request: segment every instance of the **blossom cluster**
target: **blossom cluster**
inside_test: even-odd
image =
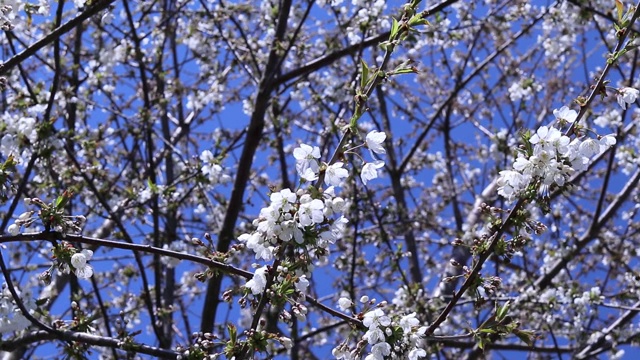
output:
[[[556,185],[560,187],[564,186],[568,178],[574,173],[585,169],[593,156],[597,155],[616,144],[616,138],[612,135],[600,136],[596,138],[586,137],[571,139],[554,126],[542,126],[528,139],[529,151],[520,152],[513,165],[513,170],[502,170],[498,179],[498,193],[511,202],[523,194],[530,184],[540,184],[541,193],[546,194],[551,186]],[[572,123],[577,119],[577,112],[565,106],[553,111],[559,124]]]
[[[324,168],[325,176],[325,181],[331,186],[343,186],[343,181],[349,174],[348,170],[343,168],[344,162],[336,162],[332,164],[324,164],[322,167],[318,160],[321,156],[319,148],[304,144],[302,144],[294,150],[293,154],[296,160],[296,170],[301,179],[308,181],[314,181],[318,179],[320,173]],[[378,170],[382,168],[385,164],[382,160],[378,159],[375,154],[385,154],[386,150],[382,144],[386,138],[386,133],[375,130],[371,130],[366,136],[364,145],[369,149],[374,160],[371,162],[365,162],[361,170],[361,180],[366,185],[368,181],[378,178]]]
[[[328,246],[334,243],[342,233],[345,225],[349,221],[341,215],[346,207],[345,200],[335,195],[334,187],[329,187],[317,196],[313,196],[305,190],[301,189],[295,192],[287,189],[272,193],[270,197],[271,202],[269,206],[262,209],[258,218],[254,221],[255,231],[249,234],[243,234],[239,236],[239,240],[255,253],[255,258],[269,261],[273,259],[277,249],[284,244],[292,242],[310,252],[317,254],[324,254],[318,257],[326,258],[329,253]],[[256,270],[254,278],[245,285],[255,294],[262,293],[266,284],[266,268],[262,267]]]
[[[2,289],[0,292],[0,334],[24,330],[30,325],[30,321],[24,316],[19,308],[15,305],[15,301],[6,285],[3,285]],[[30,293],[25,293],[23,294],[17,294],[21,297],[20,301],[24,304],[25,308],[31,312],[35,311],[36,305],[32,298]]]
[[[65,191],[54,201],[48,204],[38,198],[25,198],[24,201],[25,206],[33,206],[41,210],[36,211],[32,210],[23,212],[6,230],[12,235],[16,235],[20,233],[20,229],[31,230],[38,229],[34,224],[39,220],[45,227],[45,229],[56,231],[63,233],[78,233],[82,231],[82,227],[86,221],[85,215],[65,215],[64,207],[73,195],[73,192]]]
[[[56,266],[61,273],[68,274],[72,272],[79,278],[84,279],[88,279],[93,275],[94,271],[92,266],[88,262],[93,256],[93,251],[88,249],[77,250],[72,244],[64,241],[55,246],[53,249],[53,257],[57,262]],[[45,283],[50,283],[51,273],[54,266],[53,264],[52,267],[41,274],[40,277]]]
[[[89,279],[93,274],[93,270],[92,266],[88,264],[88,260],[92,259],[93,251],[86,249],[84,249],[72,255],[70,262],[72,267],[74,268],[74,274],[79,278],[85,279]]]
[[[223,184],[231,181],[231,177],[229,175],[225,174],[222,167],[219,163],[219,159],[216,158],[210,150],[206,150],[201,153],[200,158],[203,164],[201,168],[202,173],[207,179],[211,185]]]
[[[335,187],[342,186],[349,173],[342,162],[335,162],[331,164],[321,164],[319,160],[321,156],[319,147],[302,144],[292,151],[296,161],[296,170],[302,181],[316,181],[324,171],[324,181],[330,186],[325,189],[299,189],[295,192],[289,189],[284,189],[270,194],[270,205],[261,209],[259,217],[252,224],[257,228],[253,232],[240,235],[238,239],[254,252],[256,259],[271,261],[282,245],[291,243],[308,254],[315,254],[318,261],[325,262],[330,252],[329,245],[333,244],[343,232],[348,220],[342,215],[347,205],[344,199],[335,195]],[[258,267],[252,279],[244,285],[255,295],[264,291],[267,283],[267,266]],[[374,130],[368,133],[365,140],[366,147],[376,154],[382,154],[386,152],[382,144],[386,137],[385,133]],[[361,175],[363,183],[378,177],[377,169],[383,167],[385,162],[377,160],[373,163],[364,163]],[[305,274],[302,272],[297,274],[299,279],[306,281]]]
[[[386,303],[381,303],[380,305],[364,314],[362,323],[368,329],[362,339],[368,343],[371,347],[370,353],[366,356],[364,360],[382,360],[390,358],[417,360],[428,355],[421,345],[427,326],[421,326],[415,312],[397,318],[388,316],[382,308]],[[337,360],[350,360],[359,358],[360,349],[350,349],[346,343],[342,343],[331,351]],[[352,306],[351,300],[342,297],[339,302],[341,308]],[[368,302],[368,297],[364,296],[360,302]]]

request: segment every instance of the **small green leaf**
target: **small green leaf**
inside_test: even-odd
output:
[[[229,333],[230,342],[234,345],[237,341],[237,331],[236,327],[232,324],[228,324],[227,326]]]
[[[506,316],[510,305],[510,301],[507,301],[505,304],[496,311],[496,318],[499,322],[500,321]]]
[[[156,184],[152,183],[150,179],[147,179],[147,184],[150,189],[151,189],[153,193],[156,193],[158,188]]]
[[[369,69],[365,61],[361,59],[362,71],[361,84],[361,88],[363,88],[364,89],[368,81],[369,77]]]
[[[619,23],[622,19],[624,8],[623,2],[619,0],[615,0],[615,4],[617,11],[618,19]]]
[[[533,346],[534,341],[535,337],[535,333],[533,331],[529,330],[522,330],[514,329],[513,332],[521,341],[525,342],[528,346]]]
[[[409,26],[425,25],[429,25],[429,22],[425,19],[424,19],[420,13],[413,15],[409,21]]]
[[[393,75],[405,74],[410,73],[417,73],[416,69],[414,68],[404,68],[402,69],[398,69],[393,71]]]
[[[482,350],[484,350],[486,342],[482,339],[480,339],[478,343],[478,347]]]
[[[393,20],[391,29],[390,34],[390,39],[394,39],[397,34],[399,30],[399,25],[398,21],[394,18],[392,18]]]

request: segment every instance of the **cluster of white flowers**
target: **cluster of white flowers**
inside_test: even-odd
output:
[[[5,113],[0,120],[0,125],[6,126],[5,127],[0,143],[0,152],[5,158],[12,154],[16,156],[18,163],[23,163],[28,160],[31,153],[31,151],[28,146],[23,150],[20,145],[22,143],[36,144],[37,138],[36,119],[33,117],[22,117]]]
[[[257,269],[254,273],[253,278],[246,283],[244,286],[251,290],[252,294],[256,295],[261,293],[264,291],[267,281],[266,276],[267,268],[268,267],[264,266]]]
[[[294,149],[293,154],[296,160],[296,169],[299,176],[306,181],[313,181],[318,179],[321,168],[319,159],[321,155],[319,147],[313,147],[302,143],[300,146]],[[377,159],[374,154],[386,154],[386,151],[382,144],[386,138],[386,133],[374,130],[366,134],[365,143],[366,147],[371,151],[374,162],[365,162],[361,171],[361,178],[364,184],[378,177],[378,169],[380,169],[385,165],[384,161]],[[348,170],[343,168],[344,163],[340,162],[336,162],[330,165],[325,165],[325,180],[328,185],[333,186],[343,186],[343,180],[349,175]]]
[[[372,153],[379,154],[386,154],[386,151],[382,144],[386,138],[386,133],[373,130],[367,134],[366,139],[365,137],[366,146],[370,149]],[[361,176],[362,182],[366,185],[369,180],[372,180],[378,177],[378,169],[382,168],[386,164],[381,160],[377,159],[372,162],[364,164],[361,172]]]
[[[223,184],[228,182],[232,179],[229,175],[224,173],[223,169],[214,156],[211,151],[205,150],[200,154],[200,159],[203,163],[201,170],[203,174],[207,177],[211,185]]]
[[[363,337],[371,346],[371,353],[364,359],[369,360],[384,360],[384,357],[390,355],[391,349],[391,345],[386,342],[385,333],[385,329],[391,336],[391,318],[384,314],[381,308],[377,308],[364,314],[363,324],[369,328]]]
[[[420,345],[427,328],[426,326],[419,326],[420,322],[416,317],[416,312],[399,317],[396,322],[383,311],[379,306],[364,314],[363,325],[369,328],[363,337],[371,347],[370,353],[365,358],[365,360],[383,360],[388,357],[415,360],[428,356],[426,352]],[[351,360],[356,359],[357,350],[352,350],[344,343],[332,349],[332,354],[339,360]],[[393,335],[394,329],[398,329],[395,334],[398,335],[397,331],[402,331],[402,338],[396,341],[397,343],[391,344],[387,342],[387,338]],[[351,301],[346,298],[341,298],[341,307],[351,307]]]
[[[255,253],[255,258],[269,261],[274,258],[274,253],[278,247],[293,240],[297,246],[305,248],[305,252],[317,255],[319,261],[326,260],[330,252],[329,245],[334,243],[343,232],[348,220],[341,215],[347,205],[345,200],[335,195],[335,187],[343,185],[344,180],[349,174],[343,163],[321,164],[319,160],[321,156],[319,148],[304,144],[292,150],[296,161],[296,171],[303,181],[314,181],[320,177],[320,172],[324,170],[324,180],[330,187],[313,195],[308,189],[300,189],[294,192],[287,188],[270,195],[270,205],[261,209],[259,217],[252,224],[257,228],[254,232],[241,235],[237,238]],[[254,294],[262,293],[266,285],[266,267],[260,267],[255,271],[253,279],[249,280],[245,286]],[[366,137],[366,147],[376,154],[387,153],[382,145],[387,134],[373,130]],[[361,177],[365,185],[368,180],[378,178],[377,170],[385,165],[383,161],[377,160],[372,163],[364,163]],[[296,286],[306,289],[308,282],[304,273],[300,273]],[[203,152],[201,159],[210,163],[213,157],[210,152]]]
[[[288,189],[272,193],[270,197],[271,204],[261,210],[259,218],[253,221],[257,229],[254,233],[241,235],[238,239],[246,243],[247,247],[254,251],[256,259],[263,259],[268,261],[272,259],[275,246],[283,242],[287,242],[293,239],[298,244],[304,244],[304,233],[317,235],[316,246],[323,247],[330,243],[334,243],[343,230],[347,220],[342,216],[334,220],[330,219],[335,215],[342,213],[346,205],[345,199],[335,196],[334,187],[330,187],[322,193],[322,198],[314,198],[304,190],[299,190],[295,193]]]
[[[30,324],[29,320],[22,314],[21,310],[17,307],[13,298],[6,285],[3,285],[2,291],[0,293],[0,334],[23,330],[27,328]],[[18,293],[26,309],[32,312],[35,310],[36,306],[32,298],[30,293],[26,293],[22,294]]]
[[[565,185],[566,181],[574,172],[584,170],[592,157],[604,151],[615,144],[617,139],[612,135],[601,136],[596,139],[588,137],[571,139],[552,126],[541,126],[529,140],[532,150],[531,154],[520,153],[513,165],[513,170],[507,170],[501,171],[498,181],[498,193],[511,202],[516,198],[531,184],[539,181],[541,185],[541,190],[544,194],[553,184],[560,186]],[[575,121],[577,113],[573,110],[564,107],[554,111],[555,118],[561,123],[570,123]]]
[[[302,143],[300,146],[294,149],[293,154],[296,160],[296,169],[300,177],[306,181],[313,181],[318,179],[320,170],[320,164],[318,160],[320,157],[320,151],[318,147],[313,147]],[[326,165],[325,172],[325,182],[331,186],[342,186],[344,177],[345,178],[349,175],[348,170],[343,168],[344,163],[340,162],[336,162],[330,165]]]
[[[588,291],[584,291],[581,296],[574,297],[573,302],[576,306],[575,309],[578,311],[585,311],[588,306],[601,303],[604,298],[601,294],[601,289],[597,286],[592,288]]]
[[[286,189],[270,194],[271,204],[260,211],[260,216],[253,222],[257,230],[249,234],[243,234],[239,236],[239,240],[255,253],[255,258],[269,261],[273,259],[275,249],[282,244],[293,241],[299,246],[305,247],[311,253],[320,253],[316,250],[321,248],[325,258],[329,253],[328,245],[334,243],[343,232],[345,225],[348,221],[341,215],[347,205],[343,198],[335,196],[334,187],[328,187],[322,194],[315,198],[305,190],[301,189],[296,192]],[[266,283],[265,268],[258,268],[253,278],[245,286],[251,289],[252,293],[257,294],[264,290]],[[315,240],[308,244],[304,243],[306,238],[312,238]]]
[[[514,82],[508,89],[510,101],[524,100],[528,100],[536,93],[542,90],[542,85],[536,83],[534,78],[521,78],[519,82]]]

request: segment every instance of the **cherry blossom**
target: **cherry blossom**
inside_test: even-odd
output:
[[[326,181],[329,185],[334,186],[342,186],[343,182],[343,179],[349,176],[349,171],[343,168],[343,162],[337,162],[327,167],[326,172]]]
[[[265,289],[267,281],[266,276],[267,267],[263,266],[255,270],[253,278],[246,283],[245,286],[246,288],[250,289],[251,293],[255,295],[262,293]]]
[[[559,109],[554,109],[553,113],[557,120],[572,123],[576,120],[578,113],[574,110],[573,110],[566,106],[564,106]]]
[[[379,308],[374,309],[364,314],[363,325],[369,328],[369,329],[376,328],[380,326],[388,326],[391,324],[391,320],[388,316],[384,314],[383,310]]]
[[[293,154],[296,160],[296,168],[298,175],[310,181],[313,176],[316,176],[319,170],[319,164],[317,159],[321,158],[320,157],[320,150],[317,146],[313,147],[305,144],[301,144],[300,146],[294,149]]]
[[[17,235],[20,231],[20,226],[14,223],[14,224],[9,225],[9,226],[7,229],[8,233],[12,235]]]
[[[378,178],[378,169],[381,169],[385,165],[384,161],[378,160],[372,163],[365,163],[361,171],[361,178],[362,182],[366,185],[369,181]]]
[[[0,248],[4,282],[0,296],[0,333],[9,357],[20,358],[54,349],[53,359],[70,354],[85,358],[91,344],[92,357],[113,358],[125,353],[142,358],[328,358],[328,348],[337,359],[503,358],[523,354],[571,354],[573,358],[621,357],[640,329],[635,311],[640,300],[640,281],[632,269],[640,256],[637,248],[639,138],[636,129],[639,113],[634,78],[636,7],[595,0],[588,3],[562,0],[552,5],[529,1],[439,2],[333,1],[279,3],[271,1],[225,6],[218,2],[122,2],[74,0],[72,5],[42,0],[15,0],[0,8],[0,26],[13,41],[5,41],[0,83],[4,95],[0,117],[0,198],[6,235]],[[100,267],[95,261],[89,249],[100,249]],[[91,281],[68,281],[68,273]]]
[[[383,143],[386,138],[386,133],[375,130],[373,130],[366,135],[366,144],[369,149],[375,153],[380,154],[386,154],[386,151],[383,146]]]
[[[353,306],[353,303],[349,298],[343,297],[341,298],[340,298],[338,302],[338,306],[342,311],[346,311],[347,310]]]
[[[74,268],[75,275],[79,278],[86,279],[90,278],[93,274],[93,268],[88,264],[88,260],[92,259],[93,251],[86,249],[84,249],[79,252],[72,255],[71,260],[71,264]]]
[[[640,91],[634,88],[628,87],[624,87],[617,90],[618,91],[616,97],[618,103],[623,110],[626,110],[628,104],[635,103],[636,99],[640,95]]]

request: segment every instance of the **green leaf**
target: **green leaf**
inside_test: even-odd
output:
[[[482,350],[484,350],[486,342],[482,339],[480,339],[478,343],[478,347]]]
[[[499,322],[500,321],[506,316],[510,305],[510,301],[507,301],[503,306],[497,309],[496,314],[496,318]]]
[[[62,205],[64,201],[64,197],[63,195],[59,195],[56,200],[55,204],[55,208],[61,208],[61,203]]]
[[[420,13],[413,15],[409,21],[409,26],[424,25],[429,25],[429,22],[425,19],[424,19]]]
[[[403,68],[401,69],[397,69],[393,71],[393,75],[404,74],[411,73],[415,73],[417,72],[415,68]]]
[[[234,345],[237,341],[237,331],[236,327],[232,324],[228,324],[227,326],[229,333],[230,342]]]
[[[362,71],[361,84],[361,88],[363,88],[364,89],[368,81],[369,75],[369,69],[366,63],[363,59],[361,59]]]
[[[617,11],[618,19],[619,23],[622,19],[624,8],[623,2],[619,0],[615,0],[615,4]]]
[[[156,184],[152,183],[150,179],[147,179],[147,183],[148,187],[152,190],[152,193],[156,193],[158,189]]]
[[[522,330],[514,329],[513,332],[521,341],[525,342],[528,346],[533,346],[534,341],[535,337],[535,333],[533,331],[529,330]]]
[[[391,19],[393,20],[389,39],[394,39],[397,34],[399,30],[399,25],[398,21],[394,18]]]

